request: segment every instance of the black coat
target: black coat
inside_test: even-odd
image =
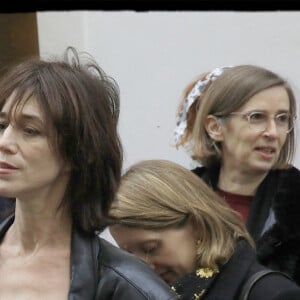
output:
[[[246,225],[248,230],[256,242],[258,260],[264,265],[272,269],[279,270],[285,272],[289,275],[300,285],[300,171],[293,167],[285,170],[271,170],[258,188],[251,205]],[[191,171],[199,176],[216,191],[219,174],[219,166],[212,168],[199,167]],[[266,221],[271,214],[273,214],[276,222],[272,225],[262,234]]]
[[[241,240],[238,244],[235,252],[230,259],[222,268],[220,271],[212,276],[202,277],[198,275],[191,276],[187,275],[173,284],[174,289],[180,295],[182,300],[202,299],[205,300],[239,300],[241,290],[249,278],[258,271],[267,269],[257,262],[256,256],[254,251],[245,240]],[[300,287],[294,282],[283,275],[275,274],[269,274],[257,282],[253,287],[249,296],[248,300],[300,300]]]
[[[91,237],[85,235],[74,229],[72,234],[71,251],[71,270],[70,287],[68,300],[148,300],[163,300],[176,299],[176,297],[171,291],[168,285],[163,281],[159,277],[148,265],[134,256],[118,248],[95,235]],[[0,224],[0,241],[13,221],[13,215]]]
[[[15,199],[11,199],[3,197],[0,197],[0,223],[9,215],[14,211],[15,203]]]

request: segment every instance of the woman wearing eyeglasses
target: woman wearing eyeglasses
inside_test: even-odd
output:
[[[191,154],[192,158],[199,162],[201,167],[194,168],[193,172],[203,179],[220,195],[224,197],[231,207],[240,213],[243,218],[248,230],[256,242],[258,259],[263,264],[273,269],[286,272],[300,285],[300,171],[291,165],[295,151],[295,132],[296,102],[294,94],[289,84],[281,77],[269,70],[254,65],[241,65],[233,67],[220,67],[202,75],[185,89],[184,96],[178,110],[178,117],[175,133],[176,146],[184,146]]]

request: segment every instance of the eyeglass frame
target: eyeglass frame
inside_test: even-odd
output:
[[[221,118],[225,118],[233,115],[239,115],[245,117],[251,129],[251,125],[253,125],[253,123],[251,123],[251,115],[258,113],[266,116],[269,115],[269,114],[263,111],[255,111],[241,112],[235,111],[237,112],[232,112],[227,115],[221,117]],[[285,133],[289,133],[293,130],[295,121],[296,121],[297,117],[297,116],[290,114],[292,113],[287,112],[283,112],[275,115],[273,118],[275,121],[276,127],[276,129],[278,125],[276,122],[278,116],[284,115],[288,115],[289,118],[290,116],[289,124],[287,125],[292,125],[291,128],[287,128],[289,129],[285,131]],[[260,131],[263,132],[266,130],[268,125],[265,126],[267,127]]]

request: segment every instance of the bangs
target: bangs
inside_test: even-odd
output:
[[[18,115],[20,115],[23,110],[24,106],[28,103],[28,101],[34,97],[33,93],[28,91],[29,90],[24,90],[19,88],[14,90],[9,94],[9,96],[5,98],[1,98],[1,110],[2,110],[5,104],[9,101],[10,103],[10,107],[7,115],[10,120],[12,120],[17,121],[18,117]]]
[[[41,116],[39,119],[39,121],[43,127],[43,134],[48,137],[50,137],[50,145],[54,144],[55,135],[54,133],[55,131],[52,124],[50,117],[46,115],[41,102],[37,96],[33,92],[23,89],[17,89],[12,92],[6,99],[3,96],[1,104],[1,117],[5,118],[8,122],[16,125],[22,127],[25,121],[33,118],[27,115],[24,111],[25,106],[33,102],[36,106]],[[4,114],[3,107],[9,102],[8,110]]]

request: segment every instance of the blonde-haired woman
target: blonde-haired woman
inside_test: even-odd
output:
[[[296,141],[295,119],[297,113],[295,96],[289,83],[279,75],[267,69],[253,65],[241,65],[232,67],[220,67],[200,76],[187,87],[179,107],[177,124],[175,131],[175,141],[177,146],[184,146],[200,166],[192,170],[214,190],[226,200],[228,204],[242,216],[247,229],[256,243],[257,251],[257,256],[260,262],[266,266],[287,273],[300,285],[300,201],[300,173],[298,169],[292,166]]]
[[[239,299],[241,289],[247,281],[255,272],[266,269],[256,261],[252,240],[244,227],[240,216],[230,208],[226,202],[215,194],[205,183],[194,174],[182,166],[166,160],[150,160],[141,162],[131,167],[123,176],[116,200],[110,211],[112,222],[110,231],[120,247],[135,254],[150,264],[155,271],[180,295],[180,299],[232,299]],[[258,282],[252,290],[248,299],[262,300],[279,299],[297,299],[300,295],[300,289],[294,282],[279,274],[270,274]]]

